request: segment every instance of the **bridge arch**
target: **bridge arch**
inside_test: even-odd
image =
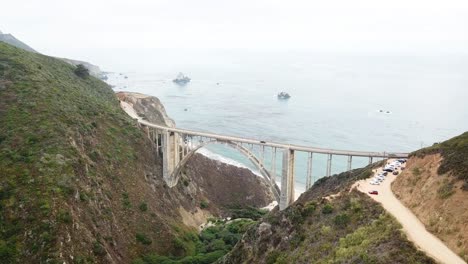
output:
[[[208,145],[217,144],[224,144],[238,151],[243,155],[248,158],[251,163],[258,169],[262,176],[263,181],[269,186],[277,201],[279,202],[280,198],[280,190],[272,176],[269,171],[265,168],[263,164],[250,150],[239,144],[234,143],[230,141],[211,140],[202,143],[193,148],[182,158],[176,166],[171,176],[171,181],[170,188],[176,185],[180,177],[182,169],[194,154],[200,149]]]

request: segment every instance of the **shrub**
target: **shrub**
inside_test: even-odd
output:
[[[343,227],[345,226],[349,223],[350,219],[350,218],[346,213],[335,216],[334,223],[338,226]]]
[[[316,203],[314,202],[307,202],[304,206],[302,210],[302,215],[304,216],[308,216],[312,214],[314,212],[316,208]]]
[[[206,200],[202,200],[200,203],[200,208],[203,209],[207,208],[208,206],[208,202]]]
[[[106,252],[101,243],[97,241],[96,240],[93,244],[93,253],[98,256],[103,256],[107,253]]]
[[[322,209],[322,213],[325,214],[329,214],[333,212],[333,206],[329,204],[326,204]]]
[[[82,78],[87,78],[89,75],[89,71],[83,64],[79,64],[74,71],[74,73],[78,76]]]
[[[266,263],[269,264],[275,264],[277,259],[281,256],[281,252],[274,250],[272,251],[267,255],[266,259]]]
[[[145,202],[141,202],[143,203],[140,203],[139,208],[142,212],[146,212],[148,209],[148,207],[146,203]]]
[[[437,191],[438,197],[442,199],[445,199],[451,196],[454,192],[453,187],[454,187],[453,183],[445,181],[444,181],[443,185],[439,187],[439,188]]]
[[[150,239],[143,234],[141,233],[137,233],[136,236],[136,240],[141,243],[145,245],[150,245],[152,243],[151,239]]]

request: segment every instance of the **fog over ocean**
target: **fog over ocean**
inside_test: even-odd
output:
[[[122,55],[117,66],[108,70],[119,70],[109,75],[109,83],[115,86],[114,90],[140,92],[158,97],[164,105],[170,117],[176,121],[177,127],[252,138],[268,141],[285,142],[317,147],[353,150],[409,152],[450,138],[468,130],[468,56],[453,54],[425,55],[397,54],[328,53],[290,52],[217,51],[191,52],[187,51],[153,50],[139,56]],[[222,146],[212,146],[209,150],[250,166],[247,160],[234,151]],[[313,174],[315,179],[325,175],[325,155],[314,155]],[[305,182],[306,158],[299,153],[296,163],[296,179],[299,184]],[[346,169],[346,157],[334,157],[332,172],[337,173]],[[181,71],[193,80],[185,86],[178,86],[171,81]],[[286,101],[277,100],[276,95],[282,91],[288,92],[292,97]],[[352,160],[354,168],[367,164],[368,160],[356,158]],[[278,170],[281,163],[278,156]]]

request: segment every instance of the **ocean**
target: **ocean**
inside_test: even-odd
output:
[[[282,142],[317,147],[351,150],[409,152],[450,138],[468,130],[468,56],[453,54],[424,55],[404,54],[322,53],[302,52],[206,51],[145,50],[137,54],[123,54],[119,59],[119,63],[111,67],[108,81],[116,91],[127,91],[138,92],[158,97],[164,105],[169,116],[175,120],[177,127],[276,142]],[[245,157],[225,146],[211,146],[202,152],[206,155],[255,170]],[[300,190],[305,184],[306,155],[299,154],[296,161],[296,182]],[[315,180],[325,175],[326,156],[314,155],[313,176]],[[346,157],[333,157],[332,173],[337,173],[346,170]],[[180,71],[192,79],[188,85],[180,86],[171,82]],[[353,168],[361,167],[369,163],[367,158],[353,158]],[[288,92],[292,97],[286,101],[277,100],[277,94],[282,91]]]

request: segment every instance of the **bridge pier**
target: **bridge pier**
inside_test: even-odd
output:
[[[313,153],[311,152],[308,153],[307,170],[306,187],[306,191],[311,187],[313,183],[312,178],[312,163]]]
[[[348,156],[347,167],[347,171],[350,171],[352,168],[352,156]]]
[[[273,148],[272,151],[271,172],[270,173],[271,177],[270,180],[272,185],[275,184],[276,184],[276,152],[277,151],[276,148]]]
[[[161,135],[161,147],[163,151],[163,177],[168,185],[170,187],[174,187],[176,183],[172,176],[172,174],[180,160],[178,141],[178,134],[173,132],[165,131],[165,133]]]
[[[328,154],[327,163],[326,175],[327,177],[331,175],[332,158],[332,154]]]
[[[285,149],[283,153],[282,172],[281,189],[279,205],[279,210],[283,210],[289,206],[293,202],[295,197],[294,188],[294,180],[295,154],[294,150],[290,149]]]

